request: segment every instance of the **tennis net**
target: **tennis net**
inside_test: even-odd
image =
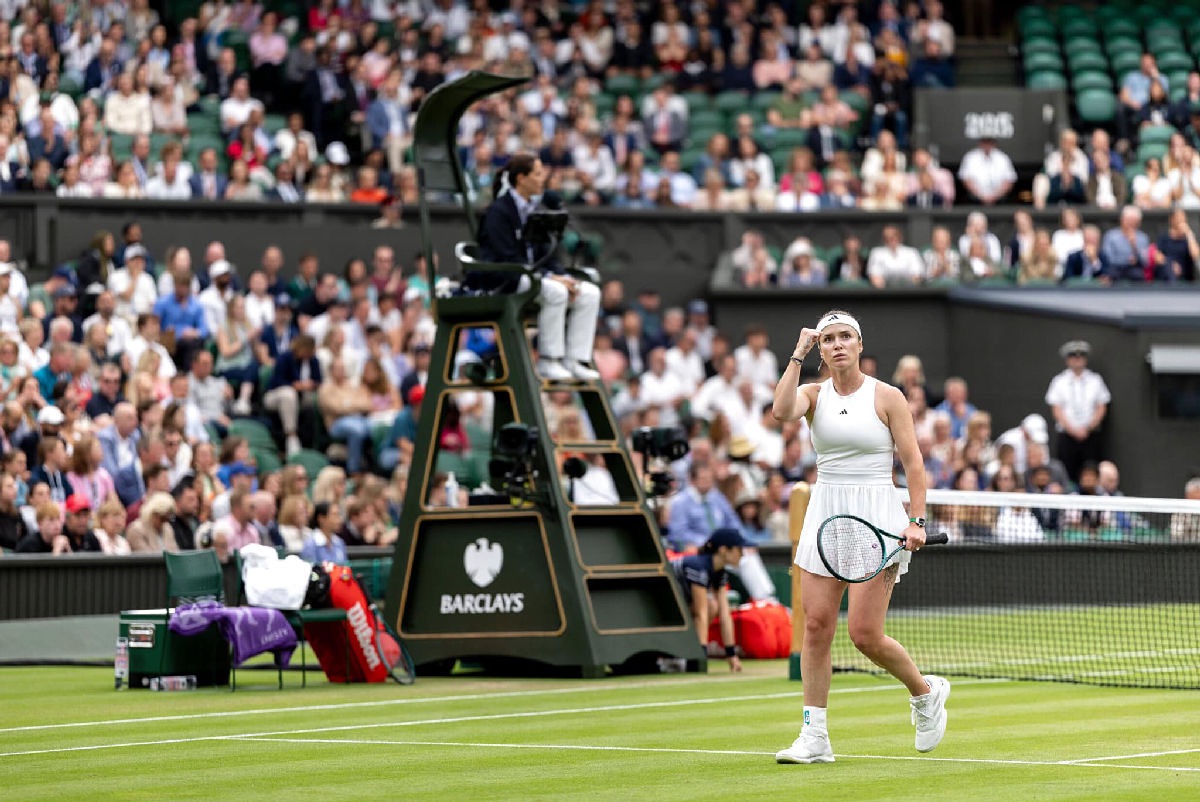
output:
[[[886,631],[905,645],[922,670],[955,675],[1146,687],[1200,688],[1200,501],[988,492],[929,491],[927,503],[928,530],[949,532],[951,545],[921,550],[894,593]],[[833,663],[836,670],[881,671],[855,650],[842,625],[833,646]]]

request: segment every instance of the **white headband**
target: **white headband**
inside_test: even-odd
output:
[[[856,319],[848,314],[836,312],[827,315],[820,320],[816,327],[818,332],[823,332],[824,329],[833,324],[842,324],[850,326],[858,335],[861,340],[862,336],[861,329]]]

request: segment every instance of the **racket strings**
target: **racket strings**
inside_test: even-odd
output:
[[[822,530],[821,535],[825,548],[825,553],[831,572],[847,580],[861,579],[876,573],[882,564],[884,556],[883,547],[877,534],[866,524],[856,520],[843,518],[829,522]]]

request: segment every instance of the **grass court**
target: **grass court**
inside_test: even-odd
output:
[[[859,674],[835,674],[829,723],[837,762],[811,766],[777,766],[772,756],[797,734],[802,704],[800,683],[788,681],[786,661],[747,661],[742,675],[731,675],[719,659],[706,675],[614,677],[600,681],[511,679],[469,676],[418,679],[416,685],[329,685],[316,673],[302,691],[297,672],[286,674],[284,691],[275,690],[275,672],[240,671],[238,692],[209,687],[187,692],[112,691],[112,669],[68,667],[0,668],[0,785],[5,799],[290,800],[376,799],[425,800],[775,800],[1086,800],[1179,800],[1200,798],[1200,692],[954,678],[948,734],[939,748],[926,756],[915,752],[905,691],[893,681]]]

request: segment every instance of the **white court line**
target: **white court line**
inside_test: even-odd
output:
[[[310,739],[247,736],[234,738],[236,740],[300,744],[363,745],[509,749],[535,749],[555,751],[584,751],[718,755],[765,757],[776,753],[744,750],[695,749],[598,745],[534,744],[382,740],[364,739]],[[836,753],[837,758],[855,760],[926,761],[954,763],[1030,766],[1073,766],[1089,768],[1129,769],[1178,772],[1200,772],[1200,768],[1124,765],[1086,761],[1039,761],[1004,759],[966,758],[949,758],[922,756],[869,755]]]
[[[1200,753],[1200,748],[1186,749],[1140,753],[1116,756],[1092,758],[1086,760],[1068,761],[1062,761],[1067,763],[1086,762],[1094,762],[1133,759],[1151,757],[1186,754]]]
[[[694,680],[664,680],[657,682],[641,682],[618,685],[593,684],[563,688],[471,694],[463,695],[393,699],[362,702],[353,702],[213,712],[73,722],[0,728],[0,733],[33,731],[155,722],[196,720],[300,712],[355,709],[433,703],[486,700],[546,695],[551,696],[613,689],[667,687],[694,684]],[[764,678],[753,676],[721,678],[729,682],[760,680]]]
[[[349,731],[390,727],[404,727],[527,718],[537,718],[547,716],[676,707],[689,705],[720,704],[737,701],[755,701],[803,697],[802,691],[780,693],[708,697],[696,699],[671,700],[613,705],[452,717],[408,721],[355,724],[315,728],[168,739],[152,741],[117,743],[18,751],[0,753],[0,758],[141,746],[276,736],[282,736]],[[832,694],[841,695],[863,693],[896,692],[895,685],[830,690]],[[956,684],[961,685],[995,684],[1006,680],[965,680]]]

